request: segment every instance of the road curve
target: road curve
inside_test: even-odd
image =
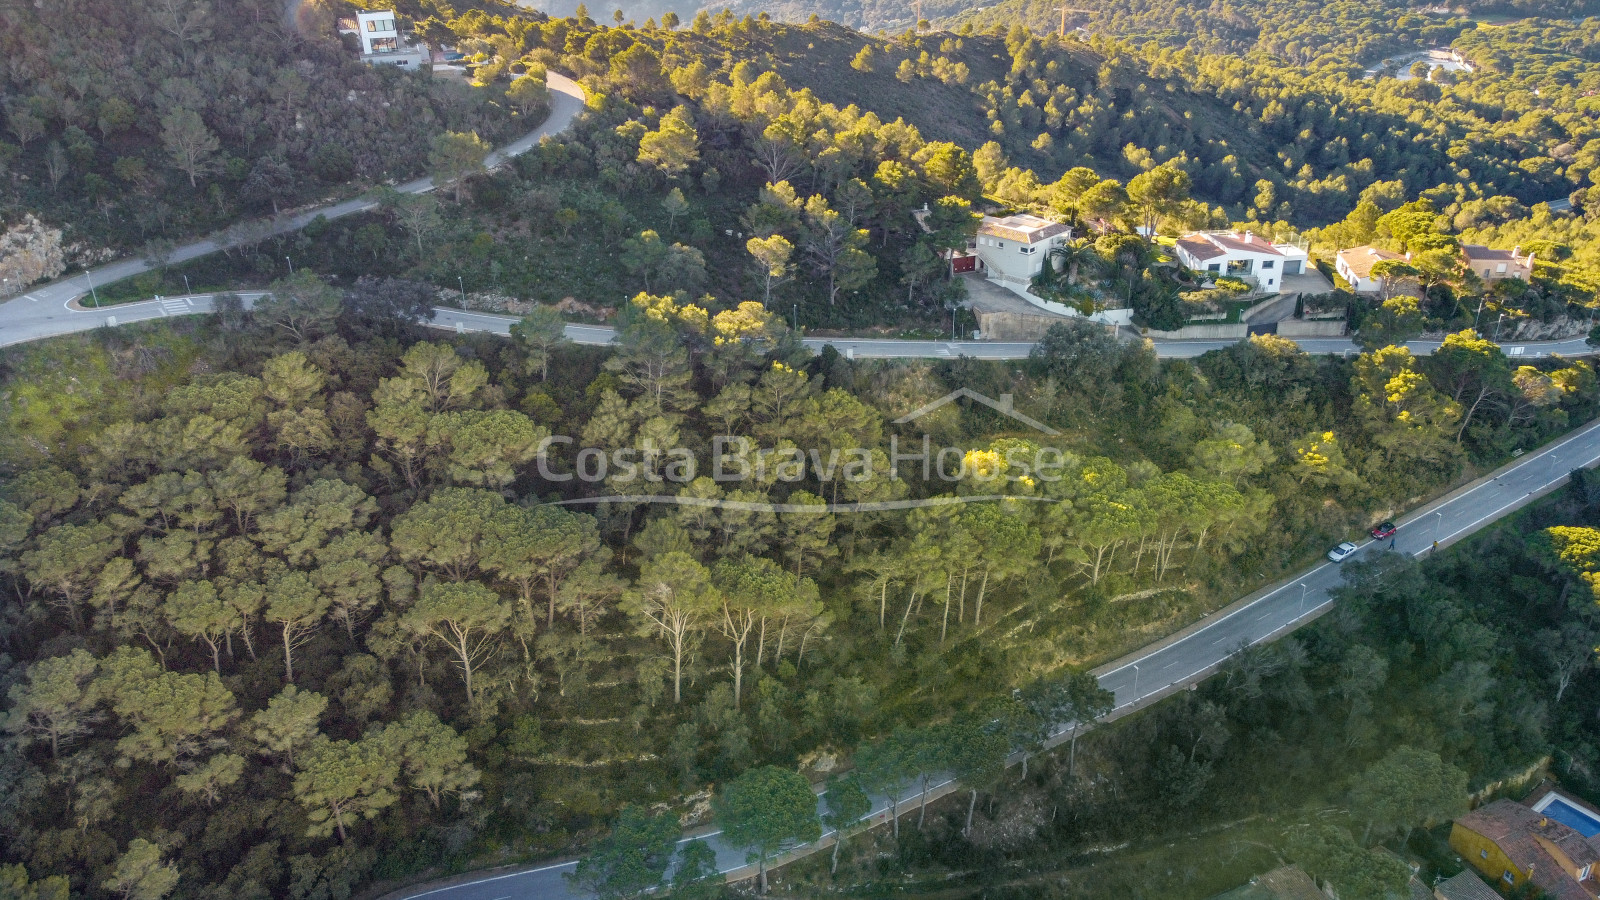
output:
[[[78,311],[72,301],[81,295],[91,294],[91,285],[104,285],[148,271],[152,266],[143,259],[126,259],[31,290],[0,305],[0,346],[96,328],[106,324],[106,317],[115,317],[118,323],[161,316],[125,312],[132,304],[87,311]],[[485,164],[492,169],[536,146],[544,138],[566,130],[585,106],[584,92],[574,81],[553,71],[547,75],[552,107],[544,123],[526,135],[489,153]],[[265,224],[268,237],[301,229],[319,216],[331,220],[370,210],[377,204],[368,199],[360,197],[280,217]],[[175,248],[169,261],[184,262],[215,252],[233,244],[233,239],[225,232]],[[411,194],[425,193],[434,190],[433,178],[425,177],[396,186],[398,192]],[[181,314],[174,310],[167,315]]]

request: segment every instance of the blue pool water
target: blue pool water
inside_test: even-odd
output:
[[[1600,820],[1587,811],[1567,803],[1561,797],[1554,797],[1542,811],[1547,816],[1576,830],[1586,838],[1600,833]]]

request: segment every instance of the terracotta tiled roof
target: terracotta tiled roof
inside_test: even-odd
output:
[[[1443,881],[1435,886],[1435,895],[1443,900],[1500,900],[1500,896],[1471,870],[1467,869],[1450,878]]]
[[[1001,218],[985,216],[978,233],[1026,244],[1039,242],[1071,230],[1070,226],[1027,214],[1017,214]]]
[[[1382,260],[1398,260],[1403,258],[1401,254],[1371,246],[1362,246],[1339,251],[1336,258],[1344,264],[1346,269],[1360,279],[1368,278],[1373,265]]]
[[[1600,852],[1575,830],[1520,803],[1503,799],[1486,805],[1457,819],[1457,823],[1493,841],[1518,869],[1525,873],[1532,868],[1532,880],[1554,900],[1594,900],[1595,891],[1585,887],[1595,885],[1593,875],[1581,885],[1566,872],[1541,842],[1546,842],[1564,855],[1576,866],[1581,867],[1600,862]]]
[[[1284,255],[1272,243],[1263,237],[1249,232],[1242,233],[1226,232],[1205,233],[1205,237],[1225,250],[1261,253],[1277,256]]]
[[[1515,254],[1509,250],[1493,249],[1483,245],[1466,244],[1462,246],[1462,252],[1467,259],[1481,261],[1504,261],[1509,262],[1517,260]]]
[[[1209,241],[1202,238],[1192,237],[1186,237],[1178,240],[1176,245],[1188,253],[1191,257],[1201,261],[1218,257],[1225,255],[1225,251]]]

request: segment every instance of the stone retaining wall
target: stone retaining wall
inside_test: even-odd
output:
[[[985,341],[1016,342],[1036,341],[1042,338],[1051,325],[1063,321],[1062,317],[1046,315],[1032,315],[1017,312],[974,310]]]
[[[1142,332],[1145,336],[1169,340],[1241,340],[1248,336],[1249,325],[1244,324],[1219,324],[1215,325],[1187,325],[1177,330],[1169,331],[1146,329]]]
[[[1277,334],[1286,338],[1304,337],[1334,337],[1347,334],[1346,323],[1343,319],[1325,320],[1284,319],[1278,322]]]

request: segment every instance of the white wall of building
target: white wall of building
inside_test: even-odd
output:
[[[983,264],[986,274],[990,279],[1006,283],[1019,283],[1024,286],[1031,284],[1032,280],[1042,269],[1052,248],[1064,246],[1071,236],[1070,231],[1030,244],[1012,239],[982,234],[976,237],[976,252]]]
[[[1373,277],[1359,277],[1343,258],[1339,258],[1335,267],[1338,274],[1347,281],[1355,292],[1364,293],[1374,293],[1382,291],[1382,279]]]
[[[391,10],[381,10],[357,13],[357,32],[363,54],[367,55],[398,52],[405,47],[399,32],[396,14]]]

